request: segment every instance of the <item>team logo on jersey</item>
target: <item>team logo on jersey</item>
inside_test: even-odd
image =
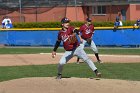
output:
[[[63,42],[67,42],[66,41],[70,43],[75,43],[77,39],[75,34],[69,35],[65,34],[61,36],[63,37],[62,38]]]
[[[91,30],[89,29],[87,29],[85,33],[86,34],[92,33],[91,32]]]
[[[62,38],[63,42],[66,42],[68,40],[69,36],[65,34],[61,36],[63,37]]]

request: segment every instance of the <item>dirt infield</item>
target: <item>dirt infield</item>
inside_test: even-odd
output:
[[[50,64],[56,64],[58,63],[60,58],[63,54],[62,53],[58,53],[56,57],[57,58],[52,58],[50,53],[42,53],[38,54],[10,54],[0,55],[0,66],[8,66],[23,65],[35,65]],[[108,62],[117,63],[125,63],[140,62],[140,55],[100,55],[101,59],[106,63]],[[90,54],[88,55],[95,63],[96,61],[95,56]],[[73,57],[69,62],[69,63],[76,62],[76,57]]]
[[[102,79],[98,80],[86,78],[73,78],[75,77],[69,78],[64,78],[60,80],[56,80],[55,77],[36,77],[34,78],[25,78],[12,80],[8,81],[0,82],[0,93],[94,93],[92,92],[97,93],[139,93],[140,87],[140,81],[132,81],[120,80],[106,79]],[[0,66],[8,66],[29,65],[56,64],[58,63],[60,58],[62,54],[57,54],[56,58],[55,59],[51,58],[51,54],[42,53],[40,54],[12,54],[0,55]],[[121,63],[140,62],[140,56],[138,55],[100,55],[101,59],[106,63],[107,62],[117,62]],[[72,58],[69,63],[76,62],[76,57]],[[94,56],[92,55],[87,55],[94,61],[96,61]]]

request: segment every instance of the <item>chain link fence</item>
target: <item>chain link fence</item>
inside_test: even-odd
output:
[[[118,4],[119,5],[124,4],[122,5],[129,4],[140,3],[140,0],[0,0],[0,21],[2,21],[3,17],[12,13],[17,12],[18,14],[10,16],[12,20],[13,18],[15,22],[25,22],[26,18],[25,20],[24,14],[32,14],[36,15],[34,16],[36,20],[37,23],[38,19],[38,14],[42,14],[43,13],[48,12],[52,9],[54,8],[61,7],[61,10],[57,11],[56,11],[52,14],[49,16],[53,16],[54,20],[58,20],[62,17],[66,16],[66,7],[69,6],[86,6],[103,5],[114,5]],[[58,15],[55,15],[56,14]]]

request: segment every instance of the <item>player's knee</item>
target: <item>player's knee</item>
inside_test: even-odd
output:
[[[91,59],[87,58],[82,60],[85,62],[87,62]]]
[[[60,65],[63,65],[67,63],[64,61],[59,62]]]

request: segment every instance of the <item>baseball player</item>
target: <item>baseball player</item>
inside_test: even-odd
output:
[[[98,52],[98,50],[93,40],[92,41],[92,37],[94,33],[94,26],[91,22],[93,21],[89,18],[87,18],[85,24],[80,27],[80,31],[82,39],[83,39],[83,41],[80,45],[82,49],[84,49],[86,42],[89,46],[90,44],[90,46],[94,53],[96,57],[97,61],[97,62],[102,63],[102,62],[99,57]],[[79,58],[77,58],[77,62],[79,65]]]
[[[68,18],[64,17],[61,21],[62,25],[62,29],[60,30],[58,34],[58,38],[55,44],[54,48],[52,52],[52,57],[53,59],[56,55],[56,51],[59,46],[62,40],[63,44],[63,46],[65,50],[65,52],[63,56],[61,58],[58,65],[58,74],[56,78],[57,79],[61,79],[62,77],[62,72],[64,64],[66,64],[73,56],[77,56],[85,61],[96,75],[97,77],[101,77],[101,73],[99,73],[96,67],[93,62],[89,59],[84,50],[80,47],[79,48],[79,43],[77,38],[76,35],[77,33],[82,43],[82,39],[80,35],[79,36],[79,31],[73,27],[69,25],[70,20]]]

